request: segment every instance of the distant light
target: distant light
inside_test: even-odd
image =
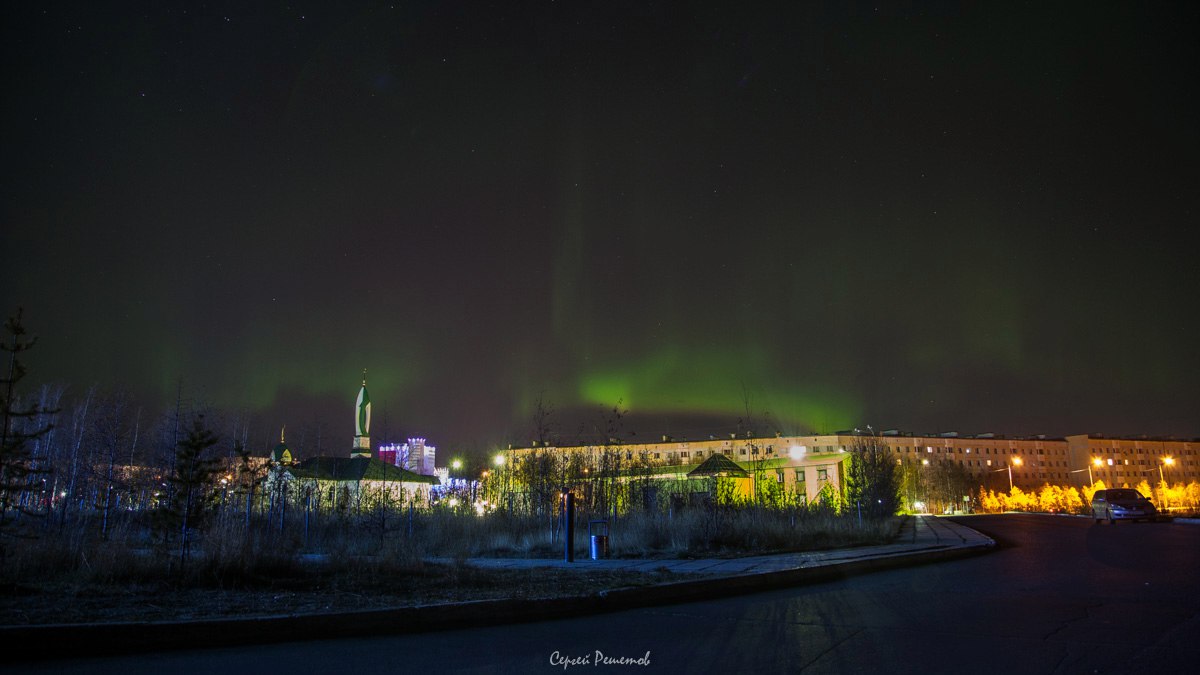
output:
[[[929,465],[929,463],[930,463],[928,459],[923,459],[922,462],[923,465]]]
[[[64,498],[67,496],[67,492],[66,491],[62,491],[59,496],[61,497],[59,498]],[[157,497],[157,492],[156,495]]]
[[[505,463],[505,459],[504,455],[496,455],[493,461],[497,467],[503,466]]]
[[[458,459],[454,459],[451,464],[452,468],[453,468],[457,470],[462,468],[462,461]]]
[[[917,501],[913,503],[913,505],[915,509],[923,509],[925,505],[923,501]]]
[[[1170,466],[1174,464],[1175,460],[1171,457],[1167,457],[1163,460],[1166,465]]]
[[[459,500],[456,498],[450,498],[448,501],[448,505],[452,508],[457,507],[459,504]]]
[[[797,460],[802,459],[807,452],[807,447],[802,445],[794,445],[789,448],[789,456],[793,459]]]

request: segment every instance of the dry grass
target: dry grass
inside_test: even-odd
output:
[[[600,589],[663,581],[669,573],[614,572],[585,575],[576,571],[480,570],[461,563],[469,557],[557,558],[562,554],[561,532],[555,532],[550,518],[496,513],[481,517],[445,511],[343,515],[309,515],[307,527],[302,513],[282,523],[257,518],[248,529],[240,518],[217,519],[203,536],[198,536],[187,560],[182,561],[177,541],[165,543],[152,537],[143,517],[123,513],[103,540],[96,522],[83,517],[65,524],[40,522],[19,538],[6,538],[0,551],[0,623],[109,620],[137,620],[344,610],[499,597],[536,597],[589,593]],[[638,513],[610,522],[610,548],[613,556],[670,558],[745,555],[863,545],[890,541],[896,533],[898,520],[869,524],[828,512],[804,510],[694,509],[672,514]],[[576,555],[587,556],[587,517],[577,522]],[[431,564],[430,558],[457,560],[455,564]]]

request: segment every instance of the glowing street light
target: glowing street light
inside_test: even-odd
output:
[[[1163,465],[1171,466],[1175,463],[1173,457],[1168,456],[1163,458],[1162,462],[1158,467],[1160,474],[1160,482],[1163,486],[1163,504],[1164,508],[1168,507],[1167,493],[1167,487],[1163,471]]]
[[[1020,457],[1014,457],[1011,463],[1007,466],[1009,480],[1010,484],[1010,494],[1012,493],[1013,487],[1012,466],[1014,465],[1019,466],[1023,463]]]
[[[451,463],[451,467],[456,470],[462,469],[463,464],[462,459],[454,459]]]
[[[1088,473],[1089,484],[1094,486],[1094,479],[1092,471],[1092,464],[1099,468],[1103,464],[1100,458],[1094,458],[1091,463],[1086,466],[1086,468],[1069,471],[1070,474],[1081,472],[1086,470]]]
[[[506,460],[504,455],[496,455],[493,460],[494,466],[500,467],[504,466]]]

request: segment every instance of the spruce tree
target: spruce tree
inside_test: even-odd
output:
[[[26,508],[24,497],[31,493],[31,481],[35,475],[45,472],[36,466],[34,458],[30,456],[29,443],[47,433],[52,425],[43,422],[43,417],[55,411],[44,410],[36,403],[24,407],[16,397],[16,385],[27,373],[17,355],[32,348],[38,338],[26,338],[22,320],[22,309],[6,321],[4,340],[0,348],[9,354],[7,373],[0,381],[0,407],[3,411],[3,426],[0,430],[0,535],[4,534],[12,516],[25,512]]]
[[[899,491],[900,483],[896,463],[888,449],[877,436],[857,437],[850,449],[846,494],[846,506],[851,509],[860,509],[864,518],[879,519],[894,516],[900,506]]]
[[[185,566],[188,560],[193,533],[201,531],[205,528],[219,494],[216,489],[214,479],[219,467],[219,460],[208,456],[207,451],[218,442],[217,437],[205,427],[202,414],[193,419],[192,427],[176,447],[174,458],[175,469],[167,480],[170,486],[169,498],[160,504],[154,515],[154,524],[166,545],[177,531],[180,538],[180,566]]]

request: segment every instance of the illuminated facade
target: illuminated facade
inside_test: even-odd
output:
[[[978,485],[1004,491],[1011,485],[1029,491],[1046,484],[1080,487],[1102,479],[1107,485],[1135,485],[1144,479],[1152,485],[1162,480],[1175,484],[1200,480],[1200,441],[1117,439],[1079,435],[1058,439],[1038,436],[1009,438],[992,434],[961,436],[951,433],[928,436],[886,431],[876,437],[892,454],[898,463],[920,468],[943,462],[955,463]],[[725,455],[751,474],[751,480],[777,480],[786,491],[811,499],[827,482],[840,489],[846,453],[863,433],[842,432],[838,434],[678,441],[671,439],[646,444],[513,448],[503,453],[517,463],[539,450],[583,455],[583,465],[598,465],[603,454],[616,452],[625,463],[656,468],[655,477],[685,479],[687,474],[715,454]]]
[[[386,463],[423,475],[436,475],[435,463],[436,447],[427,444],[425,438],[410,438],[407,443],[382,445],[378,450],[378,459]]]
[[[1108,485],[1135,485],[1143,479],[1152,484],[1164,480],[1170,484],[1187,483],[1200,480],[1200,441],[1187,441],[1108,438],[1083,434],[1067,436],[1065,441],[1072,466],[1077,468],[1072,485],[1079,485],[1080,477],[1090,475],[1095,480],[1102,480]]]

